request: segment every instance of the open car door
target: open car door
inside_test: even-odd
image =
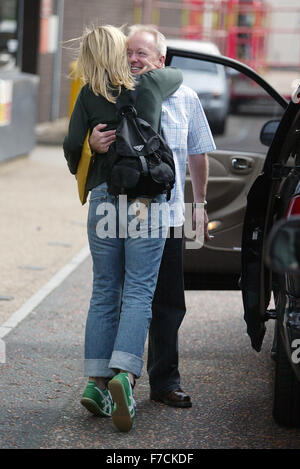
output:
[[[267,239],[271,228],[275,221],[285,216],[290,198],[299,181],[300,119],[300,106],[298,97],[294,102],[290,102],[280,122],[268,152],[262,172],[255,181],[249,192],[243,231],[242,248],[242,286],[245,320],[247,324],[247,331],[250,337],[252,346],[256,351],[260,351],[265,333],[265,321],[271,317],[267,310],[269,304],[272,287],[272,274],[264,262]],[[295,96],[299,96],[300,88],[295,92]]]
[[[280,118],[287,106],[287,102],[269,83],[247,66],[235,60],[221,56],[195,51],[196,46],[193,44],[193,52],[187,48],[169,47],[165,64],[183,69],[184,83],[194,89],[198,95],[210,125],[217,148],[208,154],[209,162],[209,175],[207,191],[207,211],[210,222],[209,229],[214,238],[200,249],[184,249],[185,289],[239,289],[238,280],[241,275],[241,246],[243,226],[249,190],[262,171],[264,166],[268,147],[261,144],[260,133],[263,126],[268,120]],[[191,181],[188,166],[185,189],[185,202],[192,202],[193,198]]]

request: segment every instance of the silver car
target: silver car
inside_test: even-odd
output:
[[[185,58],[179,56],[175,56],[171,65],[182,69],[185,84],[195,90],[198,95],[212,130],[215,134],[220,135],[224,133],[226,126],[227,118],[229,111],[229,88],[226,73],[224,67],[215,63],[200,61],[191,57]],[[190,40],[172,39],[168,39],[167,42],[168,47],[208,54],[220,56],[220,52],[217,46],[210,42],[206,42]]]

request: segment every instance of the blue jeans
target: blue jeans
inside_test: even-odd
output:
[[[162,194],[147,200],[148,209],[135,213],[137,206],[124,196],[118,197],[108,195],[106,183],[98,186],[91,191],[88,219],[88,237],[93,263],[93,290],[86,325],[84,372],[85,376],[102,377],[110,378],[120,369],[128,371],[139,377],[142,371],[144,347],[152,315],[151,306],[157,280],[159,268],[167,234],[168,224],[166,196]],[[161,211],[156,215],[158,207]]]

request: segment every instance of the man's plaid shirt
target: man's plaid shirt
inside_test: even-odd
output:
[[[208,123],[201,104],[196,93],[190,88],[182,84],[179,89],[171,96],[163,102],[162,111],[162,126],[164,138],[172,150],[176,169],[176,182],[171,194],[170,205],[170,226],[181,226],[184,222],[184,189],[185,185],[187,156],[206,153],[216,148]]]

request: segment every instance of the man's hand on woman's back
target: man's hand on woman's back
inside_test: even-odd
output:
[[[109,147],[115,140],[116,139],[115,134],[116,130],[103,131],[107,126],[108,125],[99,123],[99,124],[95,126],[90,136],[89,141],[90,146],[92,150],[93,151],[97,153],[105,153],[108,151]]]

